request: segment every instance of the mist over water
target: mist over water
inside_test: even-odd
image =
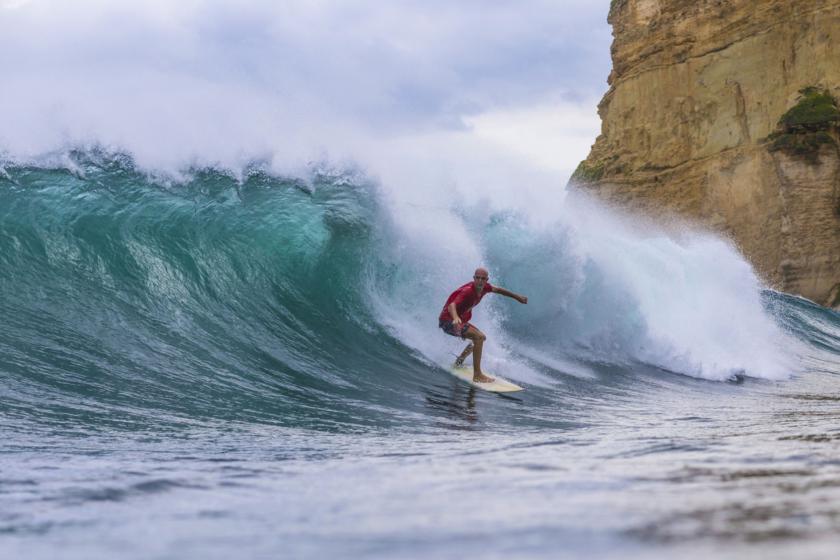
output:
[[[151,186],[198,184],[205,169],[232,177],[244,185],[255,168],[275,180],[308,183],[321,171],[348,176],[375,186],[377,195],[363,206],[376,209],[364,260],[370,263],[358,286],[381,324],[397,333],[397,338],[438,364],[445,357],[425,333],[447,293],[481,263],[487,265],[502,285],[536,295],[535,304],[514,311],[507,303],[486,302],[493,355],[510,357],[507,349],[524,346],[556,359],[573,356],[625,363],[638,361],[696,377],[724,380],[740,374],[773,379],[788,377],[795,369],[784,336],[761,306],[761,284],[735,250],[711,235],[690,230],[665,232],[601,208],[578,197],[566,201],[563,185],[597,133],[595,106],[608,70],[608,53],[576,39],[584,27],[608,34],[602,8],[572,1],[565,16],[537,1],[529,10],[498,5],[483,10],[480,20],[467,8],[439,5],[434,30],[425,25],[430,7],[407,1],[374,10],[290,2],[282,16],[270,2],[254,2],[235,8],[224,3],[113,5],[93,1],[75,8],[46,0],[8,4],[0,21],[0,54],[8,84],[0,94],[0,150],[11,167],[67,169],[85,179],[78,156],[125,154],[125,164]]]

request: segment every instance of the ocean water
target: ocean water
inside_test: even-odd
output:
[[[729,241],[676,224],[655,228],[570,194],[550,219],[462,200],[407,202],[358,170],[313,164],[305,174],[281,176],[255,164],[237,172],[201,167],[174,177],[139,169],[129,155],[90,150],[67,153],[48,162],[6,162],[0,170],[0,550],[3,558],[634,558],[835,558],[840,546],[840,314],[765,288]],[[492,282],[529,296],[528,306],[491,295],[476,309],[473,322],[488,333],[485,368],[524,385],[526,391],[504,396],[474,390],[448,375],[445,368],[462,346],[437,330],[436,318],[445,297],[481,264],[490,269]]]

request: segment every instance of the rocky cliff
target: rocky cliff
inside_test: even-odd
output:
[[[840,304],[840,114],[840,0],[613,0],[609,17],[613,30],[611,87],[599,106],[603,130],[571,182],[613,203],[660,217],[674,212],[729,235],[770,285],[833,307]]]

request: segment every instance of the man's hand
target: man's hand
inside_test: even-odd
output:
[[[457,328],[461,328],[462,324],[462,320],[458,317],[456,317],[453,319],[453,323]]]
[[[528,299],[526,296],[518,295],[514,298],[522,304],[527,304],[528,300]]]

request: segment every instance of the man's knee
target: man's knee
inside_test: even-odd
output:
[[[473,339],[477,342],[483,342],[486,340],[486,336],[483,332],[476,330],[473,334]]]

